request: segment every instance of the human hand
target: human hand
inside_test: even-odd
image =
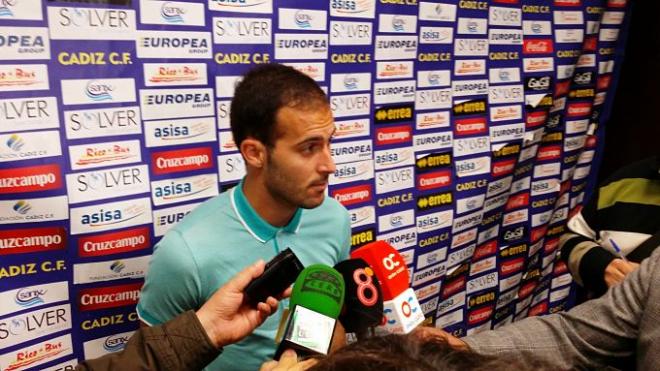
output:
[[[317,360],[313,358],[308,359],[304,361],[300,362],[297,359],[297,354],[292,349],[288,349],[282,353],[279,361],[272,360],[265,363],[261,366],[260,371],[301,371],[306,370],[313,366],[317,363]]]
[[[623,260],[623,259],[618,258],[611,261],[606,268],[604,274],[604,280],[608,287],[608,288],[613,286],[619,283],[625,279],[626,275],[638,268],[639,264]]]
[[[259,302],[256,308],[249,305],[245,300],[244,290],[251,281],[263,273],[265,266],[264,261],[260,260],[237,274],[229,281],[215,292],[211,297],[196,313],[198,318],[215,346],[219,348],[223,346],[237,342],[251,333],[266,320],[268,316],[276,312],[279,304],[277,299],[269,296],[265,302]],[[282,294],[280,298],[289,296],[291,292],[290,287]]]
[[[420,339],[425,340],[431,338],[438,338],[444,340],[448,345],[457,350],[468,350],[469,348],[467,344],[458,338],[448,333],[441,329],[433,327],[425,326],[418,326],[413,332],[412,334]]]

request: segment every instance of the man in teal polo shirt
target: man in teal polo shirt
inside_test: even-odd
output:
[[[231,126],[234,139],[246,163],[246,176],[236,187],[200,205],[165,235],[155,248],[137,309],[139,317],[148,325],[160,324],[190,309],[196,310],[223,284],[246,266],[259,259],[269,260],[289,246],[305,266],[320,263],[331,266],[348,257],[350,245],[350,222],[347,211],[335,200],[325,195],[329,175],[336,170],[330,151],[330,142],[335,130],[332,113],[324,93],[312,79],[292,68],[280,65],[265,65],[251,70],[236,88],[231,107]],[[207,367],[213,370],[257,370],[261,364],[273,355],[276,348],[274,338],[282,313],[282,305],[277,313],[243,341],[225,348],[222,354]]]

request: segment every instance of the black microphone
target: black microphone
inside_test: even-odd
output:
[[[368,330],[380,325],[383,318],[383,298],[380,284],[372,268],[361,258],[344,260],[333,267],[343,276],[345,284],[345,293],[344,304],[339,319],[347,333],[355,333],[359,341],[369,336]]]

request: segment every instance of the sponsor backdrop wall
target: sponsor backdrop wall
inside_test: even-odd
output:
[[[244,165],[229,133],[229,105],[238,77],[256,63],[284,62],[312,76],[326,91],[336,119],[337,135],[331,149],[338,166],[328,193],[348,207],[354,228],[353,247],[381,238],[398,248],[409,264],[412,284],[429,321],[459,336],[499,326],[527,316],[565,310],[570,304],[571,279],[565,265],[557,260],[558,239],[569,216],[576,212],[591,188],[616,69],[619,64],[627,10],[626,0],[502,0],[494,1],[341,0],[319,1],[261,0],[157,1],[145,0],[3,0],[0,9],[0,369],[67,367],[80,360],[119,350],[139,324],[134,309],[155,241],[202,201],[234,185],[244,175]]]

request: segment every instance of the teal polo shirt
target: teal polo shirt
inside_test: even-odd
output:
[[[349,257],[351,230],[349,216],[345,208],[334,199],[327,197],[319,207],[312,209],[298,209],[289,224],[283,227],[274,227],[261,218],[251,206],[242,191],[242,181],[238,186],[207,201],[196,208],[168,232],[155,247],[137,308],[137,312],[141,320],[151,325],[161,324],[190,309],[197,310],[222,285],[244,268],[260,259],[267,261],[289,246],[305,266],[318,263],[331,266]],[[249,336],[238,343],[225,347],[221,355],[208,366],[208,370],[258,370],[261,364],[272,357],[276,348],[274,340],[284,306],[280,303],[280,308]]]

